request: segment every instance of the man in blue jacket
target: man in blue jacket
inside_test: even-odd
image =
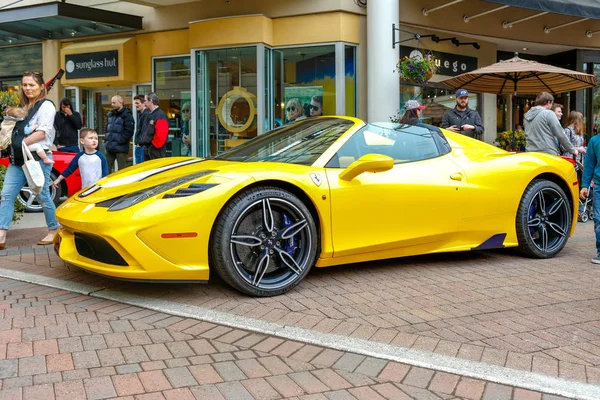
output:
[[[127,167],[127,157],[129,152],[131,139],[134,133],[135,123],[133,115],[130,109],[124,106],[123,99],[120,95],[112,96],[111,103],[113,110],[108,113],[107,120],[107,124],[105,136],[106,157],[109,168],[109,173],[113,173],[115,159],[118,165],[118,171]]]
[[[596,256],[592,258],[591,263],[600,264],[600,135],[594,135],[588,143],[581,185],[580,196],[584,201],[586,199],[589,193],[590,186],[593,180],[594,184],[593,191],[593,197],[592,201],[594,214],[593,218],[596,243]]]
[[[468,98],[469,94],[467,90],[463,89],[459,89],[456,93],[456,107],[446,112],[443,117],[441,127],[451,131],[463,134],[470,137],[480,138],[484,131],[482,120],[478,112],[468,107]]]

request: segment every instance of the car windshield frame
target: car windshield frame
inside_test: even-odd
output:
[[[279,162],[304,165],[311,165],[355,124],[351,119],[324,117],[319,117],[300,120],[260,135],[242,144],[215,157],[216,160],[239,162]]]

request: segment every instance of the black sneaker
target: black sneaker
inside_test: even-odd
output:
[[[600,254],[596,256],[597,257],[592,258],[591,262],[595,264],[600,264]]]

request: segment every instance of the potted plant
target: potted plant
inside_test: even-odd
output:
[[[403,57],[397,64],[396,68],[402,79],[410,81],[424,87],[435,73],[437,69],[435,62],[434,57],[430,55],[426,55],[424,56],[411,57],[407,56]]]
[[[18,106],[20,101],[19,96],[17,92],[0,91],[0,117],[4,118],[6,107],[13,106]],[[23,204],[18,201],[15,201],[15,205],[13,217],[13,221],[18,221],[22,216],[25,210]],[[3,185],[6,169],[4,165],[0,164],[0,189]]]
[[[508,151],[519,152],[525,150],[526,142],[526,138],[525,134],[523,130],[509,130],[502,132],[498,133],[496,140],[497,146],[503,149]]]

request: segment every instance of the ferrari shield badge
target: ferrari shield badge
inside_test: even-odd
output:
[[[312,180],[315,184],[316,186],[320,187],[321,183],[322,183],[322,179],[320,175],[316,173],[312,172],[314,173],[310,173],[310,176]]]

